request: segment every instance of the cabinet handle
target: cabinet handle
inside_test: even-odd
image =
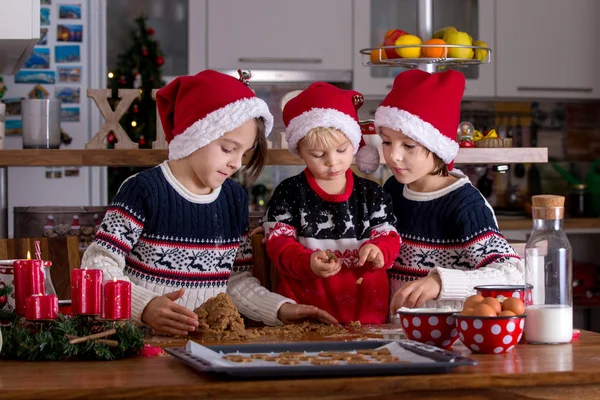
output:
[[[242,63],[275,63],[288,64],[286,63],[295,64],[318,64],[322,63],[322,59],[318,58],[282,58],[260,57],[256,57],[252,58],[239,58],[238,61]]]
[[[520,86],[516,88],[519,91],[548,91],[571,92],[590,93],[594,90],[591,88],[579,88],[571,87],[573,88],[566,87],[562,88],[558,87],[532,87]]]

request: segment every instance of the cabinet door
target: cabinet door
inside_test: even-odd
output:
[[[600,98],[600,76],[597,71],[597,66],[600,59],[597,38],[597,21],[600,14],[600,2],[596,0],[502,0],[496,2],[496,27],[497,92],[498,96],[517,97],[566,98]]]
[[[40,32],[40,20],[39,16],[40,8],[40,0],[3,0],[1,4],[2,8],[0,12],[0,39],[28,39],[39,38]]]
[[[253,68],[257,69],[352,70],[352,9],[351,2],[347,0],[250,0],[242,2],[238,0],[208,0],[208,67],[214,69]]]
[[[354,89],[368,96],[379,97],[386,95],[392,87],[393,78],[404,69],[401,68],[379,67],[365,67],[359,49],[375,47],[382,43],[385,33],[390,29],[401,29],[410,33],[417,33],[417,0],[354,0],[354,28],[353,32],[354,44]],[[433,0],[433,31],[448,26],[454,26],[459,30],[468,32],[473,38],[486,41],[492,49],[492,62],[489,64],[457,69],[465,74],[467,80],[465,97],[493,97],[495,93],[494,68],[494,0]],[[420,38],[425,41],[430,38]]]

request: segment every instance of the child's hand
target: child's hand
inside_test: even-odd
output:
[[[390,312],[392,315],[396,313],[398,309],[402,307],[413,308],[417,308],[423,306],[426,301],[434,299],[438,297],[441,290],[441,282],[439,274],[435,273],[428,276],[406,284],[399,289],[393,296],[390,307]]]
[[[325,251],[320,251],[318,252],[312,252],[310,259],[310,267],[314,274],[318,277],[325,278],[336,275],[340,271],[341,267],[341,261],[338,259],[330,259],[328,255]]]
[[[143,312],[141,321],[158,331],[176,335],[187,335],[189,331],[194,331],[199,324],[197,315],[192,311],[187,308],[175,303],[176,300],[182,297],[184,293],[183,287],[177,291],[169,293],[156,297],[149,302]]]
[[[284,303],[280,308],[278,312],[278,318],[285,324],[302,322],[302,321],[307,319],[318,320],[328,324],[337,325],[338,322],[335,318],[325,311],[314,306],[294,304],[292,303]]]
[[[372,244],[368,244],[361,247],[359,251],[359,259],[357,265],[358,267],[362,267],[366,262],[370,262],[374,268],[382,268],[384,265],[384,258],[382,253],[378,246]]]

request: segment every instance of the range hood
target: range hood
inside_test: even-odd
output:
[[[0,74],[15,74],[20,69],[31,54],[35,45],[39,41],[40,33],[40,0],[1,0],[2,10],[0,13]]]

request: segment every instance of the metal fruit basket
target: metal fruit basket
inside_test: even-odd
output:
[[[421,45],[411,44],[413,45],[391,46],[385,46],[360,49],[362,65],[373,67],[394,67],[415,68],[420,65],[429,64],[433,64],[444,67],[466,67],[472,65],[487,64],[491,62],[491,49],[486,47],[476,46],[441,44],[419,44]],[[403,49],[405,48],[411,48],[409,49],[420,48],[421,55],[424,48],[439,48],[443,49],[444,57],[438,58],[429,58],[425,57],[411,58],[394,58],[392,59],[384,58],[385,49]],[[477,49],[485,55],[479,58],[452,58],[446,57],[450,49],[473,49],[474,57],[477,55]],[[375,58],[370,56],[374,50]]]

